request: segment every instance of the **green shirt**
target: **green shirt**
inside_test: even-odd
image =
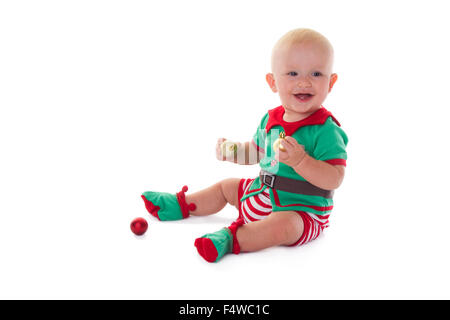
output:
[[[298,143],[304,146],[306,152],[315,159],[328,162],[333,165],[346,165],[347,154],[345,149],[348,141],[347,136],[331,113],[323,107],[305,119],[295,122],[287,122],[283,120],[284,108],[280,106],[267,112],[262,119],[253,138],[253,142],[260,151],[264,151],[264,156],[259,163],[262,170],[284,177],[306,181],[293,168],[276,160],[273,144],[281,132],[296,139]],[[333,200],[329,198],[293,193],[269,188],[269,192],[273,211],[303,211],[321,215],[329,214],[333,207]],[[260,193],[269,187],[263,184],[258,176],[241,199],[241,201],[249,197]]]

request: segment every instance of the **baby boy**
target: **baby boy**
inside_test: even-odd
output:
[[[217,213],[229,203],[239,211],[239,218],[229,226],[213,233],[208,233],[194,241],[199,254],[208,262],[216,262],[228,253],[251,252],[274,246],[299,246],[317,238],[328,225],[328,219],[333,206],[333,193],[343,181],[347,159],[346,148],[348,140],[338,121],[322,104],[337,80],[337,74],[333,73],[333,49],[329,41],[321,34],[311,29],[296,29],[287,33],[275,44],[272,54],[272,72],[266,75],[266,80],[271,90],[280,96],[281,105],[268,111],[262,118],[251,141],[234,143],[233,154],[224,154],[223,143],[229,143],[223,138],[218,139],[216,150],[217,160],[230,161],[240,164],[260,164],[261,171],[258,177],[250,179],[228,178],[196,193],[188,194],[186,185],[176,194],[147,191],[142,194],[147,210],[161,221],[184,219],[190,215],[203,216]]]

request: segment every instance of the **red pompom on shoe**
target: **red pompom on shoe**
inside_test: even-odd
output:
[[[242,218],[238,218],[236,221],[231,224],[228,228],[231,232],[233,236],[233,244],[232,253],[237,254],[241,253],[240,252],[240,246],[236,236],[237,229],[244,224],[244,219]]]
[[[185,192],[189,191],[188,190],[188,188],[185,184],[185,186],[183,186],[181,191],[176,194],[177,199],[182,212],[183,218],[185,218],[189,217],[189,213],[190,211],[194,211],[196,209],[196,205],[193,203],[187,204],[185,197]]]

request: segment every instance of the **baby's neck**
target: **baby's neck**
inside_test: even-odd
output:
[[[285,112],[283,116],[283,120],[287,122],[295,122],[300,121],[308,117],[313,113],[317,110],[315,110],[312,112],[305,113],[289,112],[289,111],[285,109]]]

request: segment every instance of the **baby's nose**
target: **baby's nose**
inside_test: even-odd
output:
[[[307,87],[306,88],[311,86],[311,83],[307,78],[303,77],[301,78],[300,78],[298,82],[298,86],[303,88]]]

